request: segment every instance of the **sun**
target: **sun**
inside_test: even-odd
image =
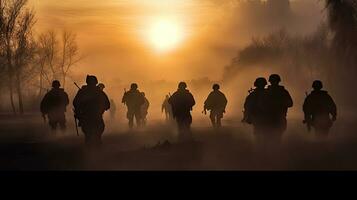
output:
[[[178,22],[173,20],[167,19],[158,19],[151,22],[151,23],[148,29],[148,39],[150,43],[154,49],[160,52],[166,52],[172,50],[176,48],[181,44],[184,39],[185,36],[183,28]]]

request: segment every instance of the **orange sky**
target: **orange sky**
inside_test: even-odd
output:
[[[67,29],[77,33],[79,46],[82,54],[86,55],[86,59],[77,67],[77,71],[95,74],[102,78],[120,79],[125,81],[147,79],[165,79],[180,80],[207,76],[215,80],[220,79],[225,65],[229,64],[231,58],[235,55],[243,40],[247,40],[251,36],[242,30],[232,28],[232,9],[223,9],[211,0],[104,0],[30,0],[31,5],[35,8],[37,15],[37,32],[53,29],[59,30]],[[186,36],[182,42],[174,49],[168,52],[160,53],[156,52],[146,36],[148,24],[151,20],[173,18],[182,26]]]

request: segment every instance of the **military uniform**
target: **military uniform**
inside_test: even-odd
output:
[[[269,131],[272,135],[277,137],[276,139],[280,139],[284,132],[286,131],[287,127],[287,121],[286,117],[287,117],[288,108],[289,108],[293,106],[293,101],[289,93],[283,86],[277,85],[272,85],[268,87],[267,92],[267,105],[266,103],[268,114],[268,125]]]
[[[147,98],[145,96],[144,98],[144,102],[141,107],[141,118],[142,120],[141,125],[144,125],[142,126],[146,125],[147,118],[148,112],[148,111],[150,104]]]
[[[73,102],[74,107],[76,116],[79,120],[79,125],[84,133],[85,137],[86,144],[91,144],[96,145],[101,144],[101,137],[104,131],[105,127],[103,116],[104,112],[110,109],[110,102],[107,96],[101,89],[94,85],[94,86],[89,85],[87,86],[83,86],[78,92]]]
[[[69,103],[68,95],[67,94],[64,90],[65,89],[58,88],[54,88],[51,90],[46,94],[41,102],[41,111],[43,115],[47,115],[49,120],[49,124],[52,129],[52,130],[56,130],[59,123],[61,129],[64,130],[66,129],[66,121],[65,117],[66,107]]]
[[[193,95],[188,91],[190,90],[183,89],[179,89],[169,98],[169,102],[172,107],[173,112],[173,116],[175,119],[178,125],[179,133],[179,140],[183,140],[190,139],[191,137],[190,129],[192,122],[191,110],[195,104],[195,101]]]
[[[167,96],[164,101],[162,105],[162,112],[165,112],[166,121],[168,121],[172,120],[172,108],[168,101],[169,99],[169,97]]]
[[[319,135],[328,135],[329,131],[333,124],[333,120],[335,120],[337,115],[337,108],[335,103],[332,98],[327,91],[317,90],[319,91],[312,91],[306,98],[304,102],[303,109],[305,116],[305,121],[315,128],[316,133]],[[331,118],[332,115],[332,120]]]
[[[268,120],[266,101],[266,96],[267,94],[266,89],[262,88],[258,88],[250,92],[250,93],[246,99],[244,105],[244,119],[243,121],[249,124],[252,124],[254,128],[254,132],[255,136],[260,138],[268,136],[267,131],[267,118]]]
[[[221,120],[225,111],[227,104],[227,100],[225,96],[222,92],[218,90],[213,90],[209,95],[204,104],[204,110],[210,110],[210,118],[212,122],[213,127],[220,127],[221,125]]]
[[[144,96],[141,94],[139,90],[135,89],[136,90],[131,89],[131,90],[125,93],[122,99],[122,101],[125,105],[126,104],[128,110],[127,113],[127,118],[129,121],[129,127],[132,128],[133,128],[134,122],[134,116],[139,127],[141,124],[141,118],[142,120],[141,111],[141,107],[145,102]]]

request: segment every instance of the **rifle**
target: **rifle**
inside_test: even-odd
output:
[[[76,82],[74,82],[75,85],[79,90],[80,88]]]

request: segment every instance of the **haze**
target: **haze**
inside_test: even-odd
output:
[[[249,25],[249,20],[233,5],[225,1],[193,0],[172,0],[168,1],[152,0],[108,0],[104,1],[88,0],[30,0],[37,13],[37,32],[55,29],[65,29],[73,31],[77,34],[80,49],[85,58],[74,71],[83,74],[91,73],[106,81],[119,80],[126,82],[141,80],[170,80],[175,81],[185,79],[207,77],[213,80],[221,80],[224,66],[230,63],[231,58],[235,56],[239,48],[246,43],[254,36],[271,32],[282,27],[262,27]],[[155,46],[150,43],[150,24],[162,20],[170,21],[181,30],[180,41],[167,51],[155,51]],[[304,22],[303,29],[296,22],[295,31],[293,26],[288,28],[293,32],[311,32],[320,22],[319,16],[312,19],[310,13],[316,13],[316,9],[322,9],[315,2],[292,2],[292,8],[299,14]],[[314,4],[315,7],[307,6],[303,4]],[[304,8],[309,7],[310,11]]]

